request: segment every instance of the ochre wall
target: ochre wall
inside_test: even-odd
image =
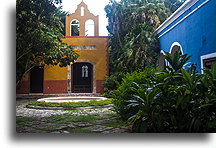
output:
[[[78,59],[88,59],[88,60],[96,63],[96,80],[104,80],[105,76],[109,75],[108,74],[108,53],[107,49],[108,37],[67,37],[63,39],[62,40],[70,46],[74,46],[91,45],[96,45],[96,50],[73,50],[79,55]]]
[[[61,67],[57,66],[45,65],[44,68],[44,72],[43,93],[46,94],[54,94],[67,93],[67,67]],[[19,94],[26,94],[30,93],[30,78],[29,74],[26,74],[21,82],[21,84],[18,88],[16,93]]]
[[[67,93],[67,67],[59,67],[58,65],[56,66],[52,66],[46,65],[44,68],[44,94],[52,94]]]

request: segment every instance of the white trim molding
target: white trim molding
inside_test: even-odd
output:
[[[167,54],[163,51],[165,50],[161,50],[160,53],[162,53],[163,55]]]
[[[204,66],[203,63],[204,65],[203,61],[206,59],[208,59],[216,57],[216,52],[212,53],[200,56],[201,62],[201,71],[202,75],[204,73],[203,70]]]
[[[176,11],[161,24],[161,25],[155,30],[159,33],[163,30],[175,20],[185,12],[197,3],[199,0],[186,0]]]
[[[194,4],[200,0],[191,0],[191,3],[189,3],[190,1],[189,2],[187,1],[178,9],[177,10],[177,11],[172,14],[174,15],[172,15],[163,23],[154,31],[157,32],[158,35],[161,31],[162,31],[167,27],[175,20],[187,10],[191,8]],[[185,16],[180,20],[176,23],[170,28],[163,33],[159,36],[157,37],[159,38],[166,34],[167,33],[183,21],[199,9],[203,6],[208,2],[211,0],[207,0],[205,1],[201,4],[188,14]],[[185,5],[189,5],[191,7],[186,7]],[[180,13],[179,14],[179,15],[176,14]],[[192,3],[193,1],[194,3]],[[182,7],[183,6],[185,7]]]

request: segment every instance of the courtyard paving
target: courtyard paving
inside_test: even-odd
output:
[[[18,100],[16,104],[16,129],[17,133],[61,133],[65,134],[74,133],[129,133],[131,128],[128,124],[121,120],[118,116],[112,109],[111,107],[96,109],[77,110],[73,111],[57,110],[44,110],[32,109],[26,108],[26,104],[27,104],[29,100]]]

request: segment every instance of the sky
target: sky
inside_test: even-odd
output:
[[[106,36],[108,35],[108,31],[107,31],[106,27],[108,24],[108,19],[106,17],[106,12],[104,10],[105,6],[109,3],[109,0],[83,0],[85,2],[88,6],[89,11],[95,15],[99,15],[99,36]],[[77,6],[82,0],[66,0],[62,0],[62,7],[64,11],[67,11],[71,13],[74,13],[77,7]]]

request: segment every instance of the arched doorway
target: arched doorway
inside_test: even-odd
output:
[[[183,54],[183,51],[182,46],[177,42],[175,42],[171,45],[170,52],[173,56],[176,51],[180,51],[181,54]]]
[[[72,70],[71,87],[72,85],[72,93],[92,93],[92,79],[93,73],[92,75],[93,71],[92,68],[93,68],[92,64],[86,62],[83,62],[79,63],[74,63],[71,68]]]
[[[171,54],[174,55],[175,52],[180,51],[182,55],[181,47],[177,45],[174,45],[171,50]]]

